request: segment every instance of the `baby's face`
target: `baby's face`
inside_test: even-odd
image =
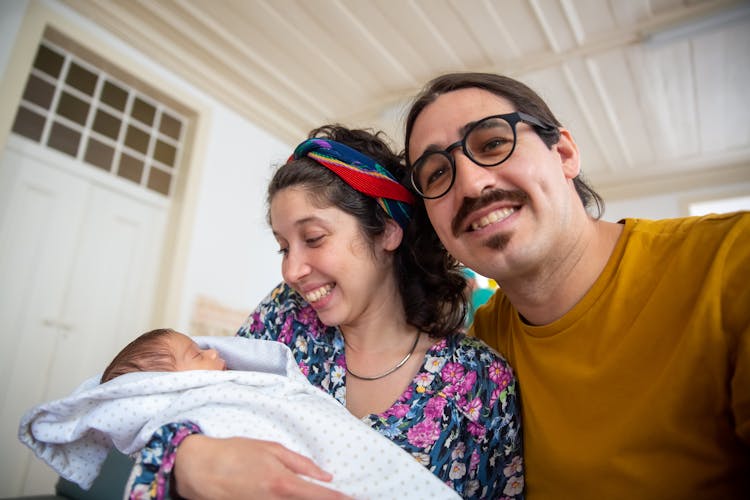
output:
[[[202,349],[189,337],[180,333],[170,334],[167,340],[170,348],[174,354],[175,358],[175,367],[176,371],[196,370],[226,370],[226,364],[215,349]]]

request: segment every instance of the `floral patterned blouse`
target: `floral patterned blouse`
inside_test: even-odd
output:
[[[362,421],[401,447],[463,497],[481,499],[522,498],[524,486],[520,409],[515,376],[505,360],[479,340],[457,333],[436,343],[428,350],[422,367],[409,386],[391,408],[380,414],[364,417]],[[290,347],[300,368],[312,384],[327,392],[342,404],[346,402],[346,367],[343,335],[337,327],[327,327],[320,322],[313,308],[288,286],[282,283],[270,293],[240,328],[238,335],[279,341]],[[130,494],[130,499],[165,498],[177,446],[184,437],[200,430],[192,423],[176,423],[162,427],[153,437],[138,459]]]

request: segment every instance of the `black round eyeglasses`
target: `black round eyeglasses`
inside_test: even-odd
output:
[[[516,146],[516,126],[518,122],[525,122],[544,131],[551,131],[558,128],[530,115],[520,112],[489,116],[474,123],[466,131],[462,139],[450,145],[445,150],[427,150],[413,164],[411,171],[411,183],[418,194],[425,199],[433,199],[442,197],[452,188],[456,177],[456,169],[452,151],[460,146],[464,154],[476,164],[483,167],[489,167],[501,164],[511,156]]]

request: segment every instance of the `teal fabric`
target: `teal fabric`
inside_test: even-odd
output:
[[[56,494],[61,497],[76,500],[122,500],[124,494],[125,486],[134,463],[132,459],[114,449],[108,456],[102,466],[101,472],[89,490],[82,489],[76,484],[61,478],[57,482],[55,490]]]

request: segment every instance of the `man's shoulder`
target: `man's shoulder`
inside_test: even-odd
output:
[[[656,220],[640,219],[624,219],[625,228],[624,236],[629,254],[634,248],[647,249],[650,253],[662,251],[693,251],[710,252],[728,240],[732,241],[738,238],[747,238],[750,233],[750,212],[736,212],[729,213]]]
[[[750,228],[750,212],[744,211],[684,217],[651,220],[634,218],[624,219],[625,226],[633,231],[652,233],[689,233],[695,231],[707,231],[712,233],[729,231],[736,227]]]

